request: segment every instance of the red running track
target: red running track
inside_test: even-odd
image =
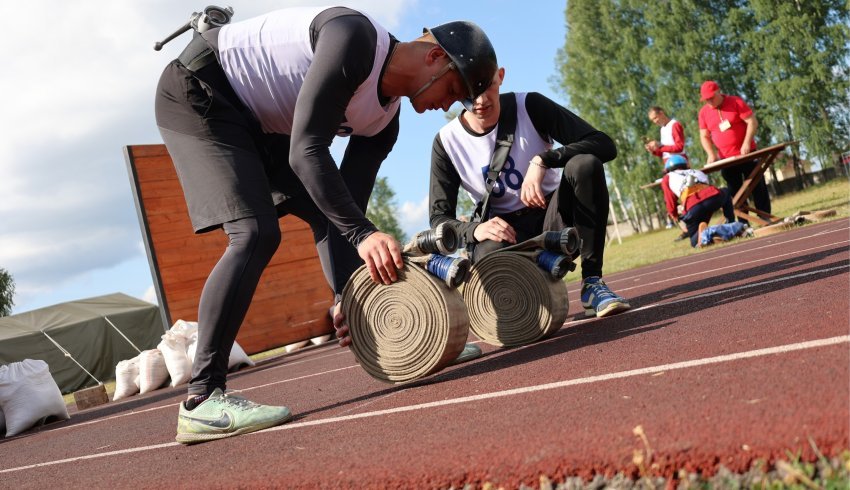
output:
[[[787,450],[813,460],[813,443],[828,456],[850,447],[850,348],[850,221],[842,219],[712,249],[702,253],[605,277],[611,288],[632,300],[633,311],[605,319],[583,319],[575,284],[570,290],[572,316],[558,334],[543,342],[515,349],[498,349],[482,344],[485,355],[409,386],[395,387],[373,380],[357,366],[350,351],[328,344],[272,360],[232,376],[229,385],[261,403],[289,405],[297,415],[294,422],[261,432],[189,447],[174,443],[177,408],[184,389],[165,389],[74,414],[71,420],[0,441],[0,486],[7,488],[88,487],[128,487],[443,488],[490,482],[510,488],[523,483],[537,487],[541,474],[557,482],[566,475],[639,474],[632,460],[634,450],[646,450],[632,429],[642,425],[652,452],[651,474],[671,477],[681,468],[712,474],[720,465],[743,472],[757,459],[787,458]]]

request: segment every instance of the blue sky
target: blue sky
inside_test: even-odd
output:
[[[151,276],[122,151],[124,145],[162,143],[153,117],[153,94],[162,67],[178,54],[190,37],[187,33],[158,52],[151,45],[175,29],[206,3],[160,0],[141,2],[68,2],[33,0],[4,6],[8,24],[4,30],[13,47],[0,53],[0,87],[6,96],[0,141],[0,266],[11,272],[17,284],[13,314],[80,298],[118,292],[155,302]],[[365,10],[403,42],[419,36],[423,28],[454,20],[472,20],[486,30],[506,71],[504,91],[537,91],[563,104],[567,101],[551,87],[557,50],[563,46],[565,33],[564,0],[542,0],[529,3],[501,0],[456,2],[444,0],[408,1],[361,0],[335,3]],[[446,120],[442,111],[415,114],[406,98],[402,101],[401,132],[396,146],[378,173],[386,177],[396,194],[402,228],[410,235],[427,227],[428,173],[432,138]],[[287,5],[321,5],[327,2],[233,0],[224,4],[235,8],[235,22]],[[336,155],[345,142],[333,146]]]

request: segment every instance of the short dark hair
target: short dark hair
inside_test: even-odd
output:
[[[656,112],[654,113],[662,112],[666,113],[666,111],[664,111],[664,109],[659,106],[653,106],[649,108],[649,112]]]

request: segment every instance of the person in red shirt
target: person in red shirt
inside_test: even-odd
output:
[[[662,158],[662,164],[666,162],[671,155],[676,154],[683,156],[687,162],[688,157],[685,151],[685,138],[683,126],[680,122],[667,116],[663,108],[658,106],[654,106],[649,109],[648,116],[653,123],[660,127],[660,140],[651,140],[644,145],[646,150],[656,156]]]
[[[756,148],[754,136],[758,123],[753,111],[741,97],[721,93],[719,85],[714,81],[705,81],[700,88],[701,100],[707,102],[699,111],[699,123],[701,144],[706,153],[706,164],[722,159],[748,154]],[[755,168],[757,161],[721,169],[721,174],[727,182],[730,195],[735,196],[742,185],[744,180]],[[769,213],[771,212],[771,204],[767,186],[761,179],[752,193],[756,209]],[[739,221],[747,222],[739,217]]]

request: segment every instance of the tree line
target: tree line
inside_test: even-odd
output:
[[[850,9],[844,0],[660,0],[653,2],[633,0],[569,0],[565,9],[567,30],[564,46],[558,52],[557,62],[559,69],[551,81],[569,98],[571,110],[614,139],[619,151],[618,159],[606,165],[613,207],[620,219],[627,218],[637,231],[653,227],[651,216],[664,217],[664,208],[660,193],[639,188],[663,175],[660,160],[644,151],[642,138],[657,139],[659,130],[646,118],[649,107],[658,105],[684,125],[687,140],[686,149],[694,166],[700,168],[706,157],[699,143],[698,112],[701,105],[698,86],[707,79],[719,82],[722,92],[743,97],[754,110],[760,125],[755,139],[760,147],[792,140],[800,141],[799,149],[792,146],[795,163],[801,157],[820,163],[824,168],[837,165],[841,154],[850,148],[850,26]],[[795,171],[802,178],[802,167],[796,164]]]

